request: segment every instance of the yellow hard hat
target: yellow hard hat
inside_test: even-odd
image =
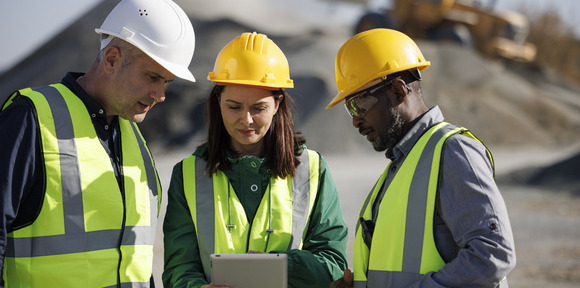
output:
[[[401,71],[417,68],[421,71],[425,70],[430,65],[430,61],[426,61],[415,42],[405,34],[394,30],[379,28],[362,32],[354,36],[345,43],[338,52],[335,63],[335,76],[338,93],[336,96],[326,107],[326,110],[338,104],[347,96],[358,90],[367,83],[373,80]]]
[[[213,71],[209,72],[208,79],[219,84],[234,84],[255,86],[269,89],[290,88],[294,87],[293,80],[290,79],[288,62],[285,56],[279,47],[270,39],[265,35],[254,32],[252,33],[244,33],[234,39],[223,48],[218,55],[214,66]]]

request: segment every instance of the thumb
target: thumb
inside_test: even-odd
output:
[[[344,272],[344,279],[345,283],[350,284],[354,283],[353,282],[353,276],[352,272],[348,269],[345,269]]]

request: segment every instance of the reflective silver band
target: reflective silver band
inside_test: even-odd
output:
[[[133,282],[131,283],[120,283],[120,285],[115,285],[103,287],[104,288],[149,288],[150,286],[150,282]]]
[[[36,91],[44,95],[50,107],[54,121],[56,136],[58,141],[60,160],[63,208],[65,233],[85,233],[81,182],[73,125],[69,110],[64,98],[58,90],[51,86],[45,86],[37,89]]]
[[[12,258],[47,256],[94,251],[108,249],[116,249],[118,246],[118,240],[120,236],[120,230],[115,229],[111,230],[106,230],[94,231],[76,234],[71,233],[58,235],[33,237],[17,238],[7,237],[7,247],[14,247],[14,249],[6,249],[5,257],[14,257]],[[150,235],[150,227],[142,226],[125,226],[124,239],[125,245],[153,245],[154,241],[154,237]]]
[[[300,248],[305,227],[308,220],[311,194],[310,189],[310,166],[308,150],[304,150],[299,157],[300,165],[297,167],[295,176],[292,180],[292,230],[288,250]]]
[[[410,186],[409,197],[406,213],[405,236],[403,255],[402,271],[420,274],[422,251],[426,217],[426,210],[429,192],[429,185],[433,159],[436,146],[443,137],[448,133],[457,128],[455,125],[448,124],[434,132],[434,134],[430,137],[421,154]]]
[[[146,172],[147,182],[153,196],[158,196],[159,192],[157,182],[157,177],[151,157],[143,140],[135,123],[129,121],[134,133],[140,148],[141,155],[143,159]],[[151,216],[156,219],[155,215]]]
[[[211,277],[210,275],[211,269],[210,258],[210,254],[215,252],[215,223],[214,214],[215,216],[213,177],[205,174],[204,171],[207,162],[200,157],[195,157],[195,186],[196,208],[196,214],[197,224],[196,231],[199,249],[200,252],[203,266],[206,280],[210,281]],[[184,175],[184,177],[189,177],[188,175]]]
[[[151,211],[157,211],[157,213],[150,212],[150,231],[144,231],[145,234],[143,236],[147,238],[147,244],[150,240],[151,245],[153,245],[155,236],[155,228],[157,224],[157,217],[159,212],[159,208],[158,199],[160,191],[158,191],[158,176],[155,170],[155,167],[146,145],[142,137],[141,137],[136,123],[128,121],[134,133],[140,149],[142,159],[143,159],[147,179],[147,183],[150,190],[148,194],[150,199],[150,203]],[[124,240],[123,243],[125,245],[132,245],[134,242],[128,242]],[[155,210],[152,208],[155,207]]]
[[[407,287],[411,284],[419,279],[421,275],[413,273],[404,272],[382,271],[368,270],[368,278],[367,287],[383,287],[392,288]]]
[[[353,287],[356,288],[380,288],[385,287],[389,288],[408,287],[413,283],[419,280],[422,275],[411,273],[402,272],[382,271],[369,271],[369,276],[368,283],[364,281],[355,281]],[[495,288],[509,288],[507,278],[504,277],[500,282]]]

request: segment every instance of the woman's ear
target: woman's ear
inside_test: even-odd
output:
[[[274,114],[276,114],[278,110],[280,104],[284,97],[284,94],[282,93],[277,96],[274,96],[275,102],[275,110]]]

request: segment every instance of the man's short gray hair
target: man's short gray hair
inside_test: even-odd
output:
[[[128,65],[136,58],[142,56],[146,54],[139,49],[133,45],[119,38],[109,35],[105,34],[101,34],[100,40],[101,46],[101,53],[107,48],[112,46],[116,47],[121,51],[121,55],[123,60],[122,65],[124,67]]]

